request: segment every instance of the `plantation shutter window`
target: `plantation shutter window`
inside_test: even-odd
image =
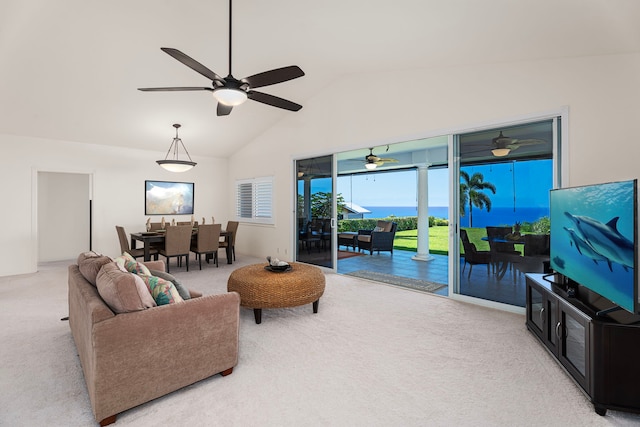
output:
[[[237,188],[237,205],[236,216],[239,221],[274,224],[272,202],[273,190],[273,177],[262,178],[250,179],[237,181],[236,190]]]

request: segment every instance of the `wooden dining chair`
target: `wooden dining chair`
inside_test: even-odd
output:
[[[178,258],[177,263],[179,267],[183,257],[186,257],[186,268],[189,272],[189,258],[192,234],[192,227],[189,225],[182,225],[178,226],[167,226],[165,234],[165,247],[158,252],[166,258],[166,264],[167,272],[170,272],[170,258],[174,257]]]
[[[231,233],[229,237],[222,242],[220,242],[220,247],[225,248],[229,245],[232,254],[233,262],[236,259],[235,254],[235,240],[237,233],[239,222],[237,221],[228,221],[227,224],[226,231]]]
[[[116,228],[120,244],[121,254],[125,252],[130,254],[133,258],[144,257],[144,249],[138,248],[131,249],[127,237],[124,227],[120,226],[116,226]],[[155,260],[158,260],[158,250],[151,248],[149,252],[151,256],[152,254]]]
[[[512,232],[512,227],[492,226],[487,226],[486,229],[492,260],[492,264],[494,273],[500,272],[504,273],[505,269],[511,269],[511,264],[510,259],[514,256],[520,256],[520,252],[515,250],[514,243],[506,242],[506,236]],[[496,241],[496,239],[501,240],[503,241]]]
[[[191,252],[194,252],[198,258],[200,271],[202,268],[202,255],[212,255],[217,268],[218,266],[218,252],[220,241],[219,243],[221,228],[221,224],[205,224],[199,226],[196,240],[191,243]]]

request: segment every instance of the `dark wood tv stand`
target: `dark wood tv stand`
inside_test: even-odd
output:
[[[601,298],[585,288],[569,291],[545,281],[542,274],[526,274],[526,326],[541,342],[590,399],[598,415],[605,415],[608,409],[640,413],[640,317],[624,312],[601,317],[597,313],[608,308]]]

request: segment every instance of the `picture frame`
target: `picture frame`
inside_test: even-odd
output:
[[[189,182],[159,181],[153,180],[145,180],[145,215],[193,215],[194,211],[194,182]]]

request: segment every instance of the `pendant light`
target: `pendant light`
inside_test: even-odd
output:
[[[176,130],[176,135],[172,142],[164,160],[157,160],[158,165],[171,172],[184,172],[193,168],[196,164],[191,158],[182,141],[178,136],[178,129],[182,126],[179,124],[174,124],[173,126]],[[179,160],[179,149],[181,145],[189,160]],[[172,159],[169,159],[170,153],[174,153]]]

